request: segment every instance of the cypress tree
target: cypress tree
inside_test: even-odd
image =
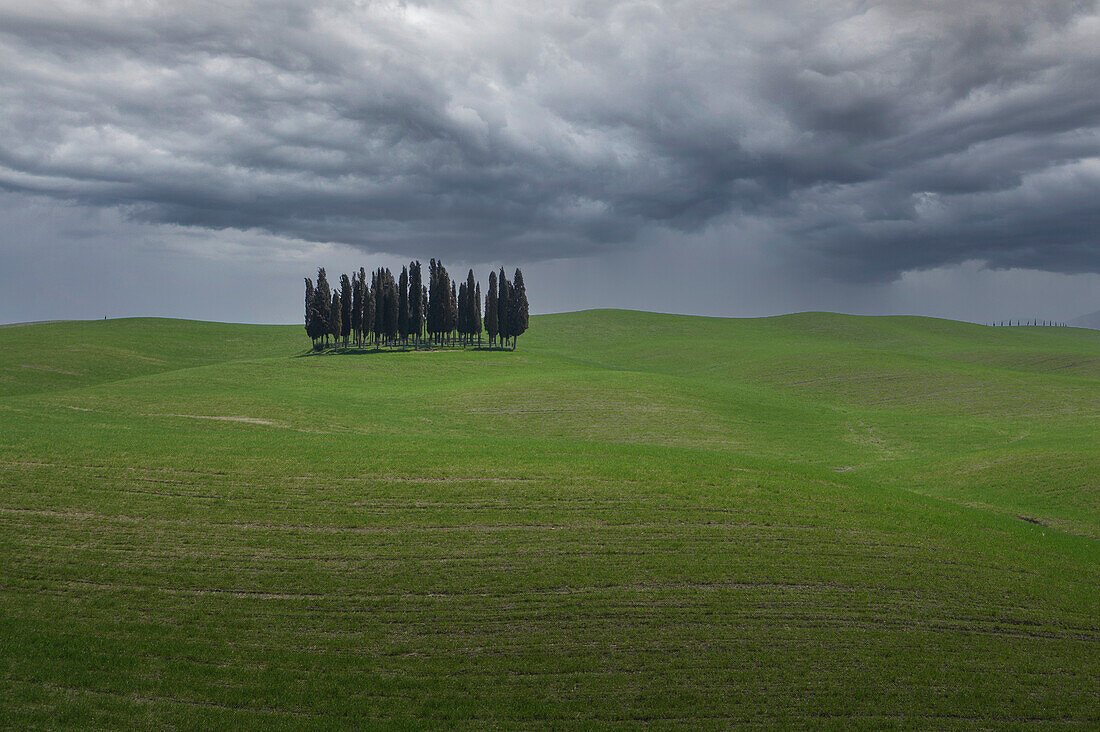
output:
[[[383,268],[378,268],[377,273],[376,304],[375,327],[375,332],[376,342],[382,345],[385,341],[386,294],[386,287],[385,274]]]
[[[442,343],[454,327],[453,310],[451,303],[451,295],[452,287],[449,276],[442,262],[433,259],[430,264],[429,301],[428,309],[429,317],[429,332],[433,334],[437,343]]]
[[[386,313],[385,290],[386,290],[384,272],[380,267],[376,272],[376,284],[374,289],[375,299],[375,317],[373,326],[376,343],[381,344],[385,333],[385,319]]]
[[[375,302],[373,274],[372,275],[372,281],[369,285],[364,279],[364,294],[363,313],[362,328],[364,341],[370,341],[373,331],[373,325],[375,317]]]
[[[446,269],[441,262],[437,262],[439,296],[438,294],[439,308],[439,321],[437,325],[440,335],[440,342],[445,344],[449,333],[449,293],[450,279]]]
[[[475,285],[473,301],[473,331],[477,338],[477,344],[479,349],[481,346],[481,335],[483,331],[482,315],[481,310],[481,297],[480,284],[478,281]]]
[[[358,320],[359,327],[358,340],[360,347],[364,347],[366,342],[366,333],[368,329],[368,319],[370,316],[370,304],[371,292],[370,285],[366,278],[366,274],[365,269],[361,267],[358,276],[360,291],[360,304]]]
[[[409,270],[408,297],[409,301],[409,331],[413,336],[414,342],[419,342],[423,330],[424,314],[422,306],[421,295],[422,284],[421,265],[419,261],[410,262]]]
[[[400,277],[398,287],[398,304],[397,329],[400,336],[407,346],[410,329],[409,284],[409,276],[407,267],[403,267]]]
[[[328,335],[331,331],[329,323],[331,303],[331,293],[324,267],[318,269],[316,285],[314,289],[314,314],[317,320],[317,332],[324,341],[323,346],[327,344]]]
[[[384,275],[385,283],[384,289],[385,293],[385,312],[384,329],[387,341],[392,346],[398,335],[398,326],[399,306],[397,288],[391,271],[387,268]]]
[[[365,278],[365,269],[361,267],[358,274],[358,278],[360,291],[360,299],[358,319],[359,326],[357,336],[359,346],[362,347],[364,343],[364,335],[367,313],[367,299],[370,295],[370,290]]]
[[[476,332],[475,327],[475,320],[480,320],[476,314],[477,307],[476,306],[477,298],[475,290],[476,284],[472,270],[470,268],[465,284],[466,296],[462,304],[465,333],[469,343],[472,339]],[[478,330],[480,327],[480,323],[478,323]]]
[[[498,302],[497,279],[496,273],[491,271],[489,275],[489,284],[485,304],[485,328],[488,334],[490,348],[494,345],[498,330],[497,310]]]
[[[502,347],[506,345],[511,335],[511,287],[502,266],[498,275],[498,288],[497,321],[498,334]]]
[[[429,264],[429,282],[427,288],[428,297],[427,318],[427,330],[430,338],[434,341],[440,331],[441,314],[441,302],[439,296],[439,265],[433,257]]]
[[[375,324],[377,316],[377,290],[378,284],[376,271],[372,271],[371,276],[371,282],[366,288],[364,307],[364,321],[363,326],[366,338],[369,342],[374,343]]]
[[[450,295],[447,301],[447,319],[446,330],[453,344],[454,338],[453,334],[457,326],[457,301],[455,284],[452,280],[450,283]]]
[[[347,274],[342,274],[340,279],[341,309],[341,324],[340,335],[343,340],[346,349],[351,329],[352,286]]]
[[[467,290],[465,282],[459,284],[457,296],[457,328],[461,341],[465,342],[466,335],[468,331],[469,320],[467,309]]]
[[[527,330],[529,322],[529,309],[523,276],[521,270],[517,268],[514,275],[512,294],[512,305],[510,318],[511,322],[510,327],[513,339],[513,349],[517,338]]]
[[[351,331],[356,347],[360,347],[360,336],[362,321],[362,283],[357,272],[352,272],[352,278]]]
[[[315,323],[315,319],[313,316],[313,293],[314,287],[311,279],[307,277],[305,280],[305,318],[304,323],[307,334],[311,339],[314,348],[316,348]]]
[[[426,315],[428,311],[428,304],[429,300],[428,295],[428,290],[427,286],[423,285],[421,287],[421,312]]]
[[[375,274],[376,281],[375,290],[375,319],[373,325],[374,337],[377,345],[381,345],[384,341],[384,334],[385,330],[384,326],[386,305],[385,300],[385,282],[383,270],[378,268]]]
[[[329,331],[333,338],[335,348],[339,348],[339,340],[342,330],[341,316],[342,314],[342,305],[339,292],[333,292],[329,317]]]

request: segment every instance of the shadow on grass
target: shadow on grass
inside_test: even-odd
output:
[[[350,346],[346,348],[309,349],[294,356],[295,358],[333,356],[372,356],[422,352],[426,353],[439,352],[481,352],[512,353],[515,349],[511,347],[490,346],[486,345],[480,346],[420,346],[370,347],[370,348]]]

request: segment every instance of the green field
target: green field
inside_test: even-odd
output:
[[[0,330],[0,727],[325,726],[720,726],[731,725],[909,727],[1100,726],[1100,332],[1065,328],[994,328],[926,318],[805,314],[763,319],[711,319],[615,311],[533,317],[518,350],[310,354],[301,326],[250,326],[149,319],[38,324]]]

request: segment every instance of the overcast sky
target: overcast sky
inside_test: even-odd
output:
[[[251,322],[300,321],[302,278],[323,265],[331,272],[440,257],[455,274],[523,266],[534,312],[610,306],[718,315],[759,315],[814,309],[867,313],[908,312],[982,321],[1001,317],[1068,319],[1100,308],[1100,12],[1096,3],[1078,0],[835,2],[769,0],[674,2],[209,2],[0,0],[0,321],[149,314]]]

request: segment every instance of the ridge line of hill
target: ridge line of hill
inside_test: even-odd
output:
[[[809,313],[741,319],[675,315],[624,310],[604,309],[535,317],[545,325],[526,336],[520,350],[575,364],[619,372],[672,374],[682,376],[738,363],[774,359],[786,369],[795,368],[800,354],[892,354],[913,364],[951,361],[953,370],[1023,374],[1044,373],[1071,380],[1092,379],[1100,355],[1097,331],[1058,328],[1005,331],[969,323],[916,316],[862,316],[828,313]],[[0,330],[0,396],[60,391],[205,365],[297,355],[309,351],[298,326],[238,324],[163,318],[129,318],[104,321],[61,321]],[[970,360],[971,353],[990,352],[991,359]],[[1039,359],[1025,357],[1037,348]]]

